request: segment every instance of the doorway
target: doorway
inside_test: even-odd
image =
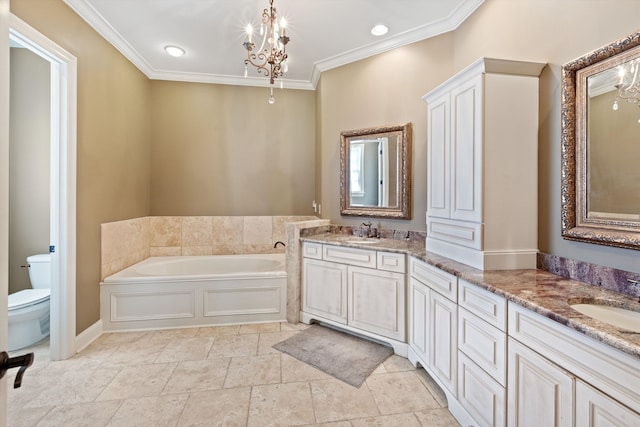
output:
[[[76,307],[75,291],[76,287],[76,220],[75,216],[76,204],[76,105],[77,61],[75,57],[14,15],[9,16],[9,32],[10,42],[28,50],[50,63],[50,185],[50,243],[52,278],[50,304],[50,360],[64,360],[75,354],[76,325],[75,321]]]

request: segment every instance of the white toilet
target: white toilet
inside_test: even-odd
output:
[[[51,276],[51,254],[38,254],[26,258],[29,271],[29,276],[32,288],[13,293],[8,296],[8,350],[12,351],[29,346],[48,336],[50,329],[50,302]]]

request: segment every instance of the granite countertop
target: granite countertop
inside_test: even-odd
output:
[[[304,241],[407,254],[423,261],[507,299],[581,333],[637,358],[640,359],[640,333],[619,328],[586,316],[571,308],[569,304],[580,303],[588,303],[595,300],[606,301],[606,305],[622,307],[640,311],[640,302],[638,298],[615,292],[575,280],[565,278],[543,270],[536,269],[483,271],[438,255],[425,251],[424,241],[397,240],[393,239],[367,239],[345,234],[325,233],[300,238]]]

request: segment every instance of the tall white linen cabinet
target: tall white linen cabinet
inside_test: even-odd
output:
[[[422,97],[428,103],[428,138],[427,227],[426,250],[484,270],[535,268],[538,243],[537,227],[538,211],[538,122],[539,76],[545,64],[541,63],[481,58]]]

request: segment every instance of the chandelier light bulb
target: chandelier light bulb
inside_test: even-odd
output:
[[[274,5],[274,0],[269,0],[269,7],[264,9],[262,13],[260,30],[261,40],[259,47],[252,43],[251,37],[253,28],[249,25],[246,26],[247,39],[242,43],[248,55],[244,61],[246,76],[248,65],[251,65],[256,68],[258,73],[269,78],[269,83],[273,87],[276,78],[282,77],[289,67],[286,64],[288,56],[286,52],[286,47],[290,40],[286,33],[287,22],[285,18],[280,18]],[[270,104],[275,102],[272,93],[269,99]]]
[[[617,91],[612,108],[615,112],[619,107],[619,100],[624,100],[633,105],[640,105],[640,64],[637,59],[633,59],[619,66],[618,70],[619,82],[614,86]]]

